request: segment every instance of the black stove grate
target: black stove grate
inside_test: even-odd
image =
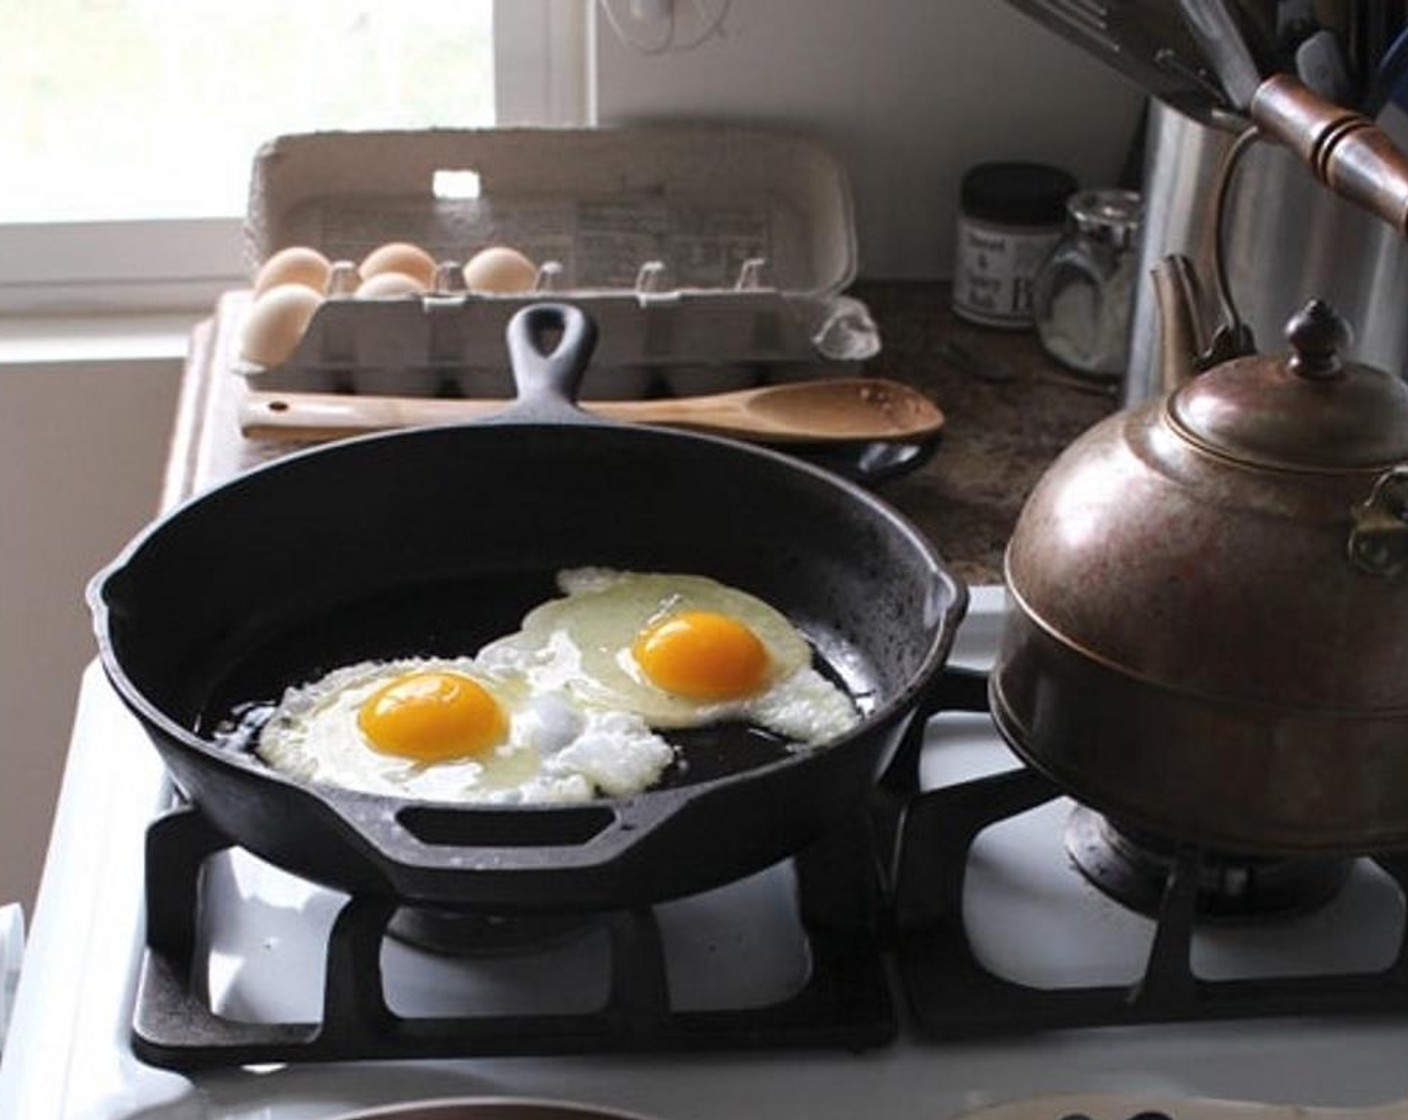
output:
[[[799,909],[811,961],[807,981],[794,996],[770,1006],[701,1011],[671,1008],[662,937],[650,908],[600,915],[611,945],[609,993],[600,1009],[584,1013],[508,1015],[467,1011],[453,1017],[402,1017],[388,1008],[381,976],[380,948],[398,906],[394,899],[350,898],[339,913],[329,936],[321,1022],[260,1024],[215,1015],[201,993],[198,948],[203,867],[232,844],[190,806],[179,807],[150,826],[147,841],[147,940],[132,1023],[134,1051],[150,1064],[179,1069],[278,1062],[784,1048],[863,1050],[889,1044],[899,1032],[888,977],[892,959],[918,1036],[937,1041],[1109,1025],[1282,1016],[1401,1013],[1408,1009],[1408,922],[1403,925],[1392,964],[1374,972],[1207,980],[1190,963],[1209,857],[1192,844],[1169,843],[1162,852],[1170,871],[1154,912],[1155,932],[1141,975],[1131,983],[1082,987],[1032,987],[985,967],[965,925],[964,891],[971,848],[984,830],[1064,796],[1060,787],[1026,767],[919,792],[919,762],[928,714],[987,711],[986,675],[951,668],[904,740],[870,808],[794,857]],[[1408,853],[1370,857],[1408,901]]]
[[[211,857],[233,846],[196,809],[182,805],[149,826],[146,845],[147,939],[132,1023],[133,1051],[148,1064],[177,1069],[287,1062],[624,1052],[783,1048],[867,1049],[893,1042],[898,1029],[880,942],[883,893],[872,827],[861,815],[794,857],[800,914],[810,956],[807,980],[794,995],[774,1005],[736,1009],[676,1010],[671,1007],[660,929],[649,907],[602,915],[610,942],[610,982],[604,1006],[588,1012],[533,1014],[467,1013],[450,1017],[406,1017],[393,1012],[386,1001],[380,960],[381,944],[398,905],[394,899],[351,897],[338,914],[329,937],[321,1022],[264,1024],[232,1020],[214,1013],[202,992],[198,954],[202,869]]]
[[[1191,963],[1204,855],[1194,844],[1172,844],[1169,850],[1170,871],[1155,916],[1155,932],[1142,975],[1130,984],[1051,988],[1028,986],[991,972],[980,960],[965,927],[963,893],[972,844],[987,827],[1049,803],[1064,792],[1042,774],[1025,767],[919,793],[918,756],[914,750],[897,758],[884,783],[893,799],[908,791],[894,855],[893,926],[899,971],[918,1033],[933,1039],[952,1039],[1070,1027],[1278,1016],[1400,1012],[1408,1010],[1408,925],[1403,929],[1394,961],[1384,970],[1326,975],[1211,979],[1196,976]],[[988,711],[985,674],[951,670],[943,711]],[[1390,876],[1403,897],[1408,899],[1408,855],[1368,856]]]

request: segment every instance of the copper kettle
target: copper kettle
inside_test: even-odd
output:
[[[1326,303],[1312,301],[1287,325],[1284,354],[1251,355],[1235,328],[1202,339],[1200,303],[1186,262],[1170,258],[1159,270],[1166,390],[1161,398],[1108,417],[1073,443],[1043,477],[1025,505],[1005,556],[1010,608],[990,689],[994,716],[1013,748],[1081,801],[1129,825],[1225,851],[1258,854],[1369,852],[1408,845],[1408,386],[1389,373],[1341,360],[1347,329]]]

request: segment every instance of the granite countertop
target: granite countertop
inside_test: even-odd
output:
[[[938,403],[946,415],[942,440],[936,455],[919,470],[881,486],[878,492],[922,528],[960,577],[973,584],[1000,583],[1003,551],[1028,494],[1049,464],[1073,438],[1117,407],[1116,384],[1093,382],[1070,375],[1044,354],[1033,332],[999,330],[970,324],[951,313],[947,285],[913,282],[861,282],[851,293],[866,303],[879,328],[883,352],[867,365],[868,372],[914,384]]]
[[[879,328],[883,352],[866,364],[866,372],[911,383],[933,398],[945,412],[945,427],[936,454],[918,470],[879,486],[879,493],[926,533],[960,577],[974,585],[1000,582],[1002,552],[1028,493],[1050,462],[1078,434],[1117,406],[1113,393],[1066,375],[1042,352],[1034,334],[982,328],[959,319],[950,312],[948,285],[926,282],[860,282],[850,292],[866,303]],[[287,442],[244,438],[238,427],[238,406],[245,382],[229,372],[230,356],[235,353],[234,323],[218,313],[196,330],[186,367],[164,490],[166,507],[299,445]]]

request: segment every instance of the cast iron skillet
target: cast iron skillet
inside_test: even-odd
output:
[[[631,906],[704,890],[775,863],[860,806],[943,667],[968,596],[920,533],[873,495],[814,466],[735,441],[663,429],[602,423],[571,404],[595,342],[595,324],[570,304],[534,304],[517,314],[506,332],[520,400],[490,422],[379,434],[323,446],[260,467],[190,501],[143,531],[91,584],[88,592],[104,671],[153,739],[176,783],[226,837],[276,865],[335,888],[433,906],[510,912]],[[703,573],[759,595],[793,619],[845,683],[871,710],[859,727],[822,750],[729,769],[701,763],[685,781],[634,797],[567,807],[483,807],[404,801],[299,782],[212,741],[202,724],[213,708],[368,658],[468,651],[514,629],[528,608],[553,595],[553,572],[581,565]]]

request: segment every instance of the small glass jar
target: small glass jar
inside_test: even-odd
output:
[[[1040,341],[1049,355],[1073,371],[1101,378],[1123,378],[1128,362],[1139,232],[1142,213],[1140,194],[1121,190],[1090,190],[1077,193],[1067,201],[1067,230],[1038,270],[1033,284],[1033,314]]]

